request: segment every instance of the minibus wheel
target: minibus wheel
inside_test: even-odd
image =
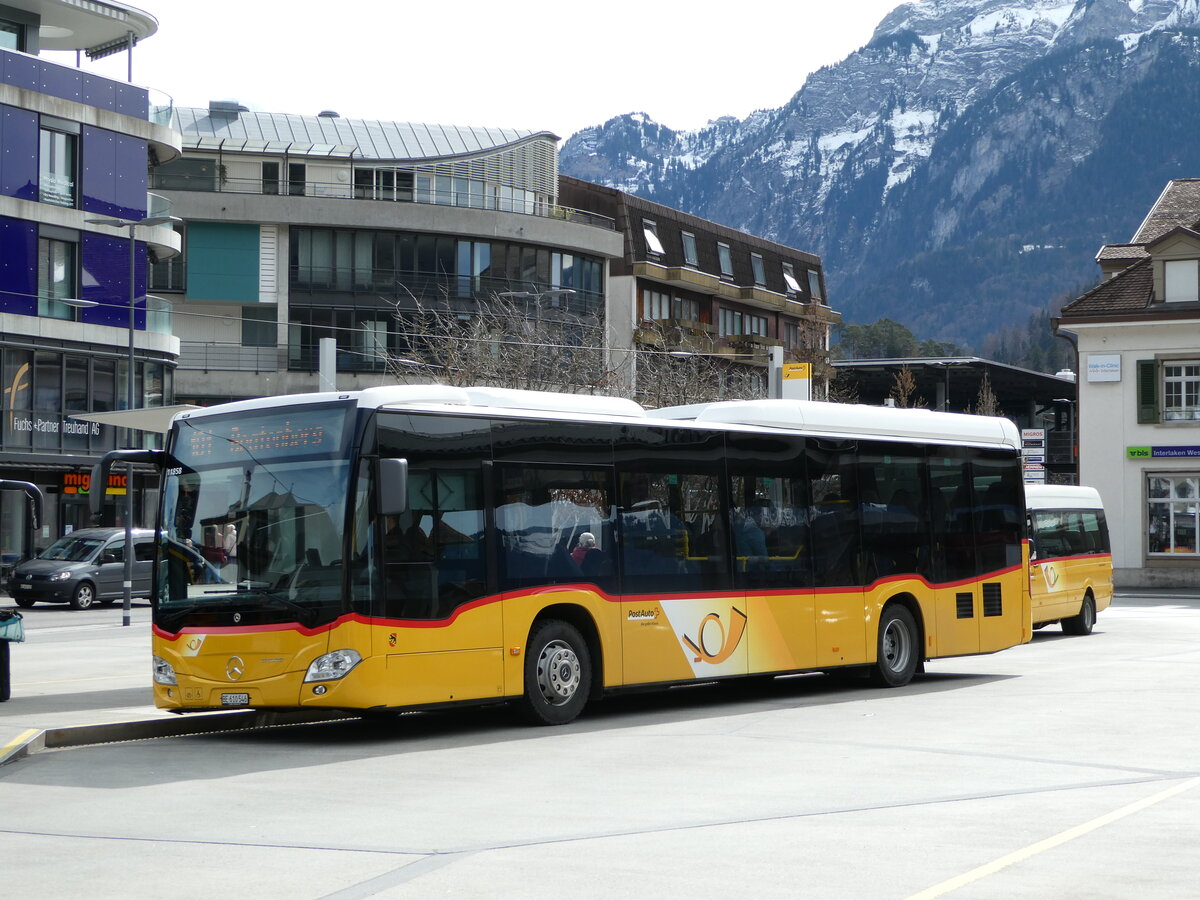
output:
[[[1096,619],[1095,602],[1090,590],[1085,595],[1078,615],[1061,620],[1062,631],[1066,634],[1078,636],[1088,635],[1092,632]]]
[[[526,719],[534,724],[556,725],[568,723],[578,716],[586,704],[591,683],[591,663],[587,643],[575,627],[562,620],[548,619],[536,623],[531,631],[525,656],[523,714]]]

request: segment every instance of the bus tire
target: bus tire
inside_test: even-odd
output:
[[[530,633],[524,667],[524,696],[521,709],[524,718],[533,724],[560,725],[574,720],[582,711],[587,701],[591,682],[591,661],[586,641],[574,626],[559,619],[546,619],[535,624]]]
[[[871,672],[871,681],[875,686],[894,687],[905,685],[911,680],[920,663],[919,654],[921,646],[918,628],[911,612],[905,606],[894,602],[884,609],[880,619],[877,641],[877,661]]]
[[[1095,601],[1090,591],[1085,594],[1080,611],[1076,616],[1062,619],[1061,624],[1062,630],[1065,634],[1079,636],[1089,635],[1092,631],[1096,620]]]

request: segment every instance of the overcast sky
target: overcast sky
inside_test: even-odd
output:
[[[725,4],[678,0],[459,0],[445,3],[401,0],[125,0],[159,19],[159,31],[133,50],[133,81],[170,93],[177,106],[206,106],[211,99],[236,100],[256,111],[314,114],[327,108],[357,118],[550,130],[563,138],[615,115],[638,111],[676,130],[697,128],[713,118],[783,105],[802,85],[808,72],[840,60],[869,41],[878,22],[901,0],[746,0]],[[83,65],[108,77],[126,78],[127,55]],[[61,63],[74,64],[73,54],[45,54]]]

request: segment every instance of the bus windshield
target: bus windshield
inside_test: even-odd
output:
[[[236,606],[244,622],[297,621],[309,627],[335,618],[341,607],[342,536],[351,462],[346,448],[349,410],[345,405],[322,404],[258,413],[195,417],[177,422],[171,450],[173,460],[164,477],[163,518],[156,583],[155,622],[166,629]]]

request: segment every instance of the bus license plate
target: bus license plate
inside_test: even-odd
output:
[[[222,706],[245,706],[249,704],[249,693],[223,693],[221,696],[221,702]]]

